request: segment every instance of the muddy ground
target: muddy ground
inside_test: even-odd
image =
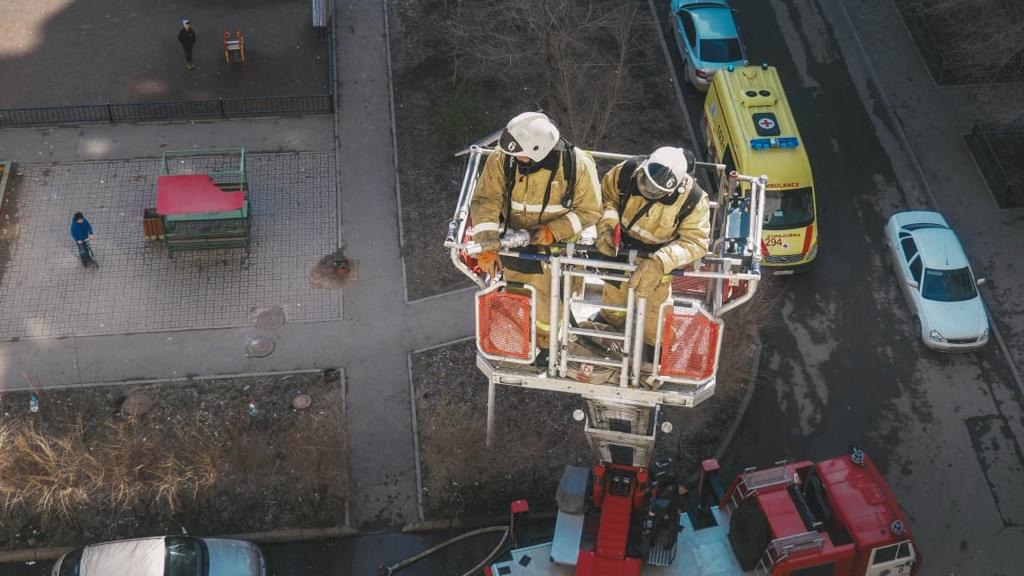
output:
[[[582,431],[583,425],[571,419],[572,410],[585,407],[581,398],[567,394],[498,386],[495,445],[490,451],[485,446],[487,382],[475,367],[475,342],[469,340],[415,354],[411,357],[422,481],[424,514],[427,519],[482,519],[506,514],[509,501],[526,497],[534,511],[554,511],[556,488],[565,464],[589,465],[593,458]],[[754,371],[758,355],[757,322],[768,304],[762,299],[759,308],[741,308],[727,316],[716,394],[694,409],[662,407],[662,420],[672,421],[675,430],[668,434],[659,434],[656,459],[672,458],[677,474],[686,478],[696,471],[702,458],[713,457],[734,420],[741,416],[740,408],[755,379]]]
[[[615,107],[610,130],[598,140],[572,133],[565,115],[556,111],[552,87],[540,70],[545,68],[526,63],[526,55],[509,53],[507,62],[484,67],[465,54],[469,48],[452,39],[452,27],[460,22],[456,9],[471,13],[497,4],[491,0],[467,0],[455,3],[442,0],[388,1],[399,174],[402,208],[403,243],[409,299],[416,299],[471,285],[452,265],[442,243],[457,200],[464,164],[452,154],[502,127],[513,116],[525,110],[547,110],[561,126],[563,134],[580,146],[641,155],[662,144],[690,146],[685,120],[675,98],[673,85],[657,35],[656,26],[645,4],[641,3],[632,24],[621,97]],[[615,43],[601,37],[592,40],[584,39],[595,59],[614,60]],[[594,14],[624,5],[619,0],[594,0]],[[587,88],[600,93],[606,85]],[[580,66],[595,64],[581,61]]]
[[[297,527],[342,526],[346,521],[347,468],[343,389],[336,370],[326,374],[320,372],[169,383],[140,386],[115,385],[38,391],[38,412],[30,412],[30,392],[5,393],[0,400],[0,549],[77,545],[104,540],[162,534],[216,535]],[[129,418],[121,407],[127,395],[140,392],[153,401],[151,409],[138,417]],[[305,410],[294,409],[292,400],[302,392],[313,400]]]

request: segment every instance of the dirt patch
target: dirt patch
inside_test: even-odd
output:
[[[572,395],[502,386],[498,386],[495,445],[490,451],[485,446],[487,384],[475,367],[475,342],[467,341],[415,354],[412,359],[424,508],[426,519],[482,518],[505,514],[510,500],[528,498],[534,511],[553,511],[556,487],[565,465],[589,465],[594,458],[584,436],[581,424],[571,419],[572,410],[585,407],[582,399]],[[656,459],[672,458],[677,474],[685,478],[697,470],[701,460],[713,456],[736,418],[753,379],[759,349],[758,329],[777,292],[765,284],[752,302],[728,315],[715,396],[693,409],[662,407],[662,421],[672,421],[674,429],[670,434],[659,434]]]
[[[342,247],[322,257],[309,271],[309,278],[310,286],[322,289],[337,289],[344,286],[346,279],[350,277],[354,264],[345,255]]]
[[[1024,8],[1019,3],[1000,0],[962,0],[955,2],[943,0],[895,0],[895,4],[913,37],[935,81],[941,84],[1003,83],[1024,81],[1024,54],[1019,49],[1019,31],[1024,24]]]
[[[513,115],[526,110],[546,109],[559,124],[564,135],[579,146],[639,155],[665,144],[689,146],[685,121],[673,94],[672,82],[657,37],[657,29],[646,7],[614,0],[594,0],[589,15],[628,14],[628,41],[622,47],[602,29],[574,37],[577,52],[559,53],[567,70],[586,71],[596,79],[610,67],[622,66],[623,73],[613,92],[609,85],[572,84],[567,88],[546,74],[554,57],[540,48],[506,51],[501,62],[475,59],[474,54],[491,54],[510,38],[495,34],[492,39],[456,33],[460,24],[510,4],[506,1],[472,0],[457,3],[437,0],[408,2],[388,1],[400,185],[402,199],[403,251],[410,300],[471,285],[452,265],[442,245],[457,199],[465,163],[452,154],[503,126]],[[569,110],[581,108],[603,111],[599,114],[573,114]],[[566,91],[577,95],[576,108],[567,105]],[[606,97],[612,101],[607,107],[594,100]],[[610,25],[603,19],[588,28]],[[521,0],[529,10],[536,0]],[[574,3],[567,3],[572,11],[582,8]]]
[[[569,395],[501,386],[497,390],[495,445],[491,450],[485,447],[487,390],[486,381],[475,368],[475,345],[473,341],[465,341],[413,355],[412,365],[423,489],[422,498],[426,519],[486,518],[507,513],[509,501],[521,498],[529,499],[533,510],[551,509],[554,504],[554,494],[564,466],[568,464],[585,465],[590,462],[590,451],[572,416],[573,409],[585,407],[581,399]]]
[[[296,527],[340,526],[345,523],[347,489],[343,389],[337,377],[315,372],[136,386],[109,386],[37,391],[38,412],[31,412],[31,392],[6,393],[0,399],[0,548],[15,549],[33,546],[73,546],[96,541],[161,534],[215,535]],[[309,396],[312,404],[302,411],[293,407],[293,399],[302,393]],[[130,396],[129,407],[142,414],[129,418],[122,407]]]

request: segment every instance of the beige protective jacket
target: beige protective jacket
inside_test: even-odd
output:
[[[681,267],[702,257],[707,253],[710,233],[709,201],[705,193],[690,213],[676,225],[676,218],[695,182],[689,177],[688,182],[671,205],[656,200],[646,214],[635,222],[628,231],[626,227],[649,200],[638,194],[631,195],[626,202],[621,219],[624,241],[627,236],[645,244],[663,245],[652,255],[661,262],[666,273]],[[615,166],[606,173],[602,181],[603,212],[598,225],[598,233],[610,233],[619,222],[620,192],[618,187],[619,175],[625,162]]]
[[[506,215],[508,230],[529,229],[543,223],[550,227],[556,241],[566,241],[577,235],[584,229],[596,223],[600,215],[601,203],[599,182],[594,160],[587,152],[573,147],[576,163],[576,175],[571,211],[561,204],[567,185],[561,161],[552,182],[548,204],[541,214],[545,190],[552,171],[543,168],[527,175],[515,172],[516,181],[511,191],[510,214]],[[479,243],[498,239],[501,230],[500,221],[501,214],[506,205],[504,194],[506,189],[505,170],[506,154],[498,150],[489,156],[478,180],[469,211],[473,221],[473,239]]]

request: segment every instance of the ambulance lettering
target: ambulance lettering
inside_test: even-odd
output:
[[[801,233],[784,233],[780,234],[766,234],[763,238],[763,246],[771,252],[770,249],[777,248],[781,248],[782,251],[789,251],[791,245],[802,238],[803,234]]]

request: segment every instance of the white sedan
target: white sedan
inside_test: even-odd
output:
[[[884,235],[888,256],[900,287],[912,311],[919,320],[922,339],[925,345],[936,350],[950,352],[976,350],[988,342],[990,329],[985,307],[977,289],[985,280],[975,278],[963,249],[957,237],[940,214],[926,211],[909,211],[894,214],[885,226]]]
[[[265,568],[262,553],[256,545],[248,541],[213,538],[196,538],[185,536],[167,536],[115,541],[89,545],[69,552],[60,557],[52,569],[52,576],[264,576]]]

